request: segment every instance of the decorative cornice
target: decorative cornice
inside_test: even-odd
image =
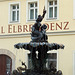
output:
[[[51,36],[64,35],[75,35],[75,31],[64,31],[60,32],[47,32],[46,31],[47,35]],[[26,33],[22,34],[10,34],[4,35],[0,35],[0,38],[11,38],[24,37],[29,36],[30,38],[30,33]]]
[[[47,32],[47,35],[52,35],[50,36],[56,35],[54,36],[59,35],[74,35],[75,33],[75,31],[61,31],[59,32]]]

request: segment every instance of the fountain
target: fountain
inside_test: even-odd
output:
[[[53,65],[53,63],[50,64],[50,69],[47,69],[46,66],[46,59],[48,58],[47,55],[48,55],[47,52],[52,50],[63,49],[64,49],[64,45],[55,43],[48,43],[47,39],[48,41],[48,36],[46,34],[46,30],[47,26],[45,24],[41,25],[41,23],[40,23],[43,19],[46,13],[46,11],[44,7],[43,13],[42,17],[41,15],[38,15],[38,17],[35,23],[32,27],[32,31],[31,36],[32,41],[31,41],[28,43],[19,43],[14,45],[14,47],[18,49],[22,48],[26,50],[29,50],[30,52],[32,64],[32,68],[30,69],[26,69],[24,73],[21,73],[21,75],[62,75],[62,71],[61,70],[57,71],[57,70]],[[36,56],[36,51],[38,51],[38,59]],[[14,75],[20,75],[18,72]]]

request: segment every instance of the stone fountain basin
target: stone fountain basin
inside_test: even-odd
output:
[[[53,43],[43,42],[31,42],[29,43],[19,43],[14,45],[14,47],[18,49],[22,48],[27,50],[31,50],[31,48],[36,48],[43,47],[47,47],[49,51],[50,50],[55,50],[60,49],[64,49],[64,45],[62,44]]]

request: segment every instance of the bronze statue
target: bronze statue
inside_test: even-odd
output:
[[[55,50],[54,49],[56,50],[62,48],[60,49],[64,49],[64,45],[55,43],[48,43],[47,38],[48,40],[48,36],[46,34],[46,30],[47,26],[45,24],[41,25],[41,23],[40,23],[43,19],[46,13],[46,11],[44,7],[43,13],[42,17],[40,14],[36,20],[36,22],[32,27],[31,39],[33,40],[28,43],[19,43],[14,45],[16,49],[17,47],[17,49],[22,48],[30,51],[31,58],[32,64],[32,68],[30,70],[26,70],[25,74],[23,75],[41,75],[39,74],[44,75],[63,75],[58,71],[57,71],[55,67],[54,68],[52,64],[51,63],[50,69],[49,71],[46,67],[46,60],[48,57],[47,56],[47,52],[51,50]],[[36,56],[36,51],[38,51],[38,59]],[[20,69],[21,71],[21,68]]]
[[[40,15],[39,14],[35,24],[32,26],[32,32],[31,37],[32,41],[46,41],[47,39],[47,35],[45,34],[46,32],[45,28],[46,30],[47,26],[45,24],[41,25],[40,21],[41,22],[43,19],[46,13],[46,11],[44,7],[43,14],[42,16]]]
[[[26,67],[25,62],[21,62],[22,64],[23,66],[24,64],[24,68],[22,67],[18,67],[16,71],[15,69],[12,74],[13,75],[24,75],[22,74],[23,72],[21,71],[25,71],[27,69],[27,65]]]

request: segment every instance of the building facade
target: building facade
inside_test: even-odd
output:
[[[31,31],[31,27],[35,22],[35,21],[39,14],[42,15],[44,7],[45,5],[46,12],[47,10],[45,17],[42,22],[42,24],[46,24],[47,26],[47,31],[48,39],[49,43],[53,43],[64,44],[65,46],[64,50],[61,49],[57,50],[49,51],[48,53],[48,57],[46,65],[47,69],[52,61],[57,69],[58,70],[62,70],[63,74],[64,75],[75,75],[75,41],[75,0],[0,0],[0,74],[4,75],[8,73],[9,73],[15,69],[17,69],[17,67],[22,66],[21,63],[21,61],[25,62],[27,66],[27,68],[31,68],[31,64],[30,53],[28,50],[20,49],[19,50],[14,48],[14,45],[17,43],[23,43],[30,42],[31,40],[31,34],[30,36]],[[36,54],[38,54],[37,51]]]

